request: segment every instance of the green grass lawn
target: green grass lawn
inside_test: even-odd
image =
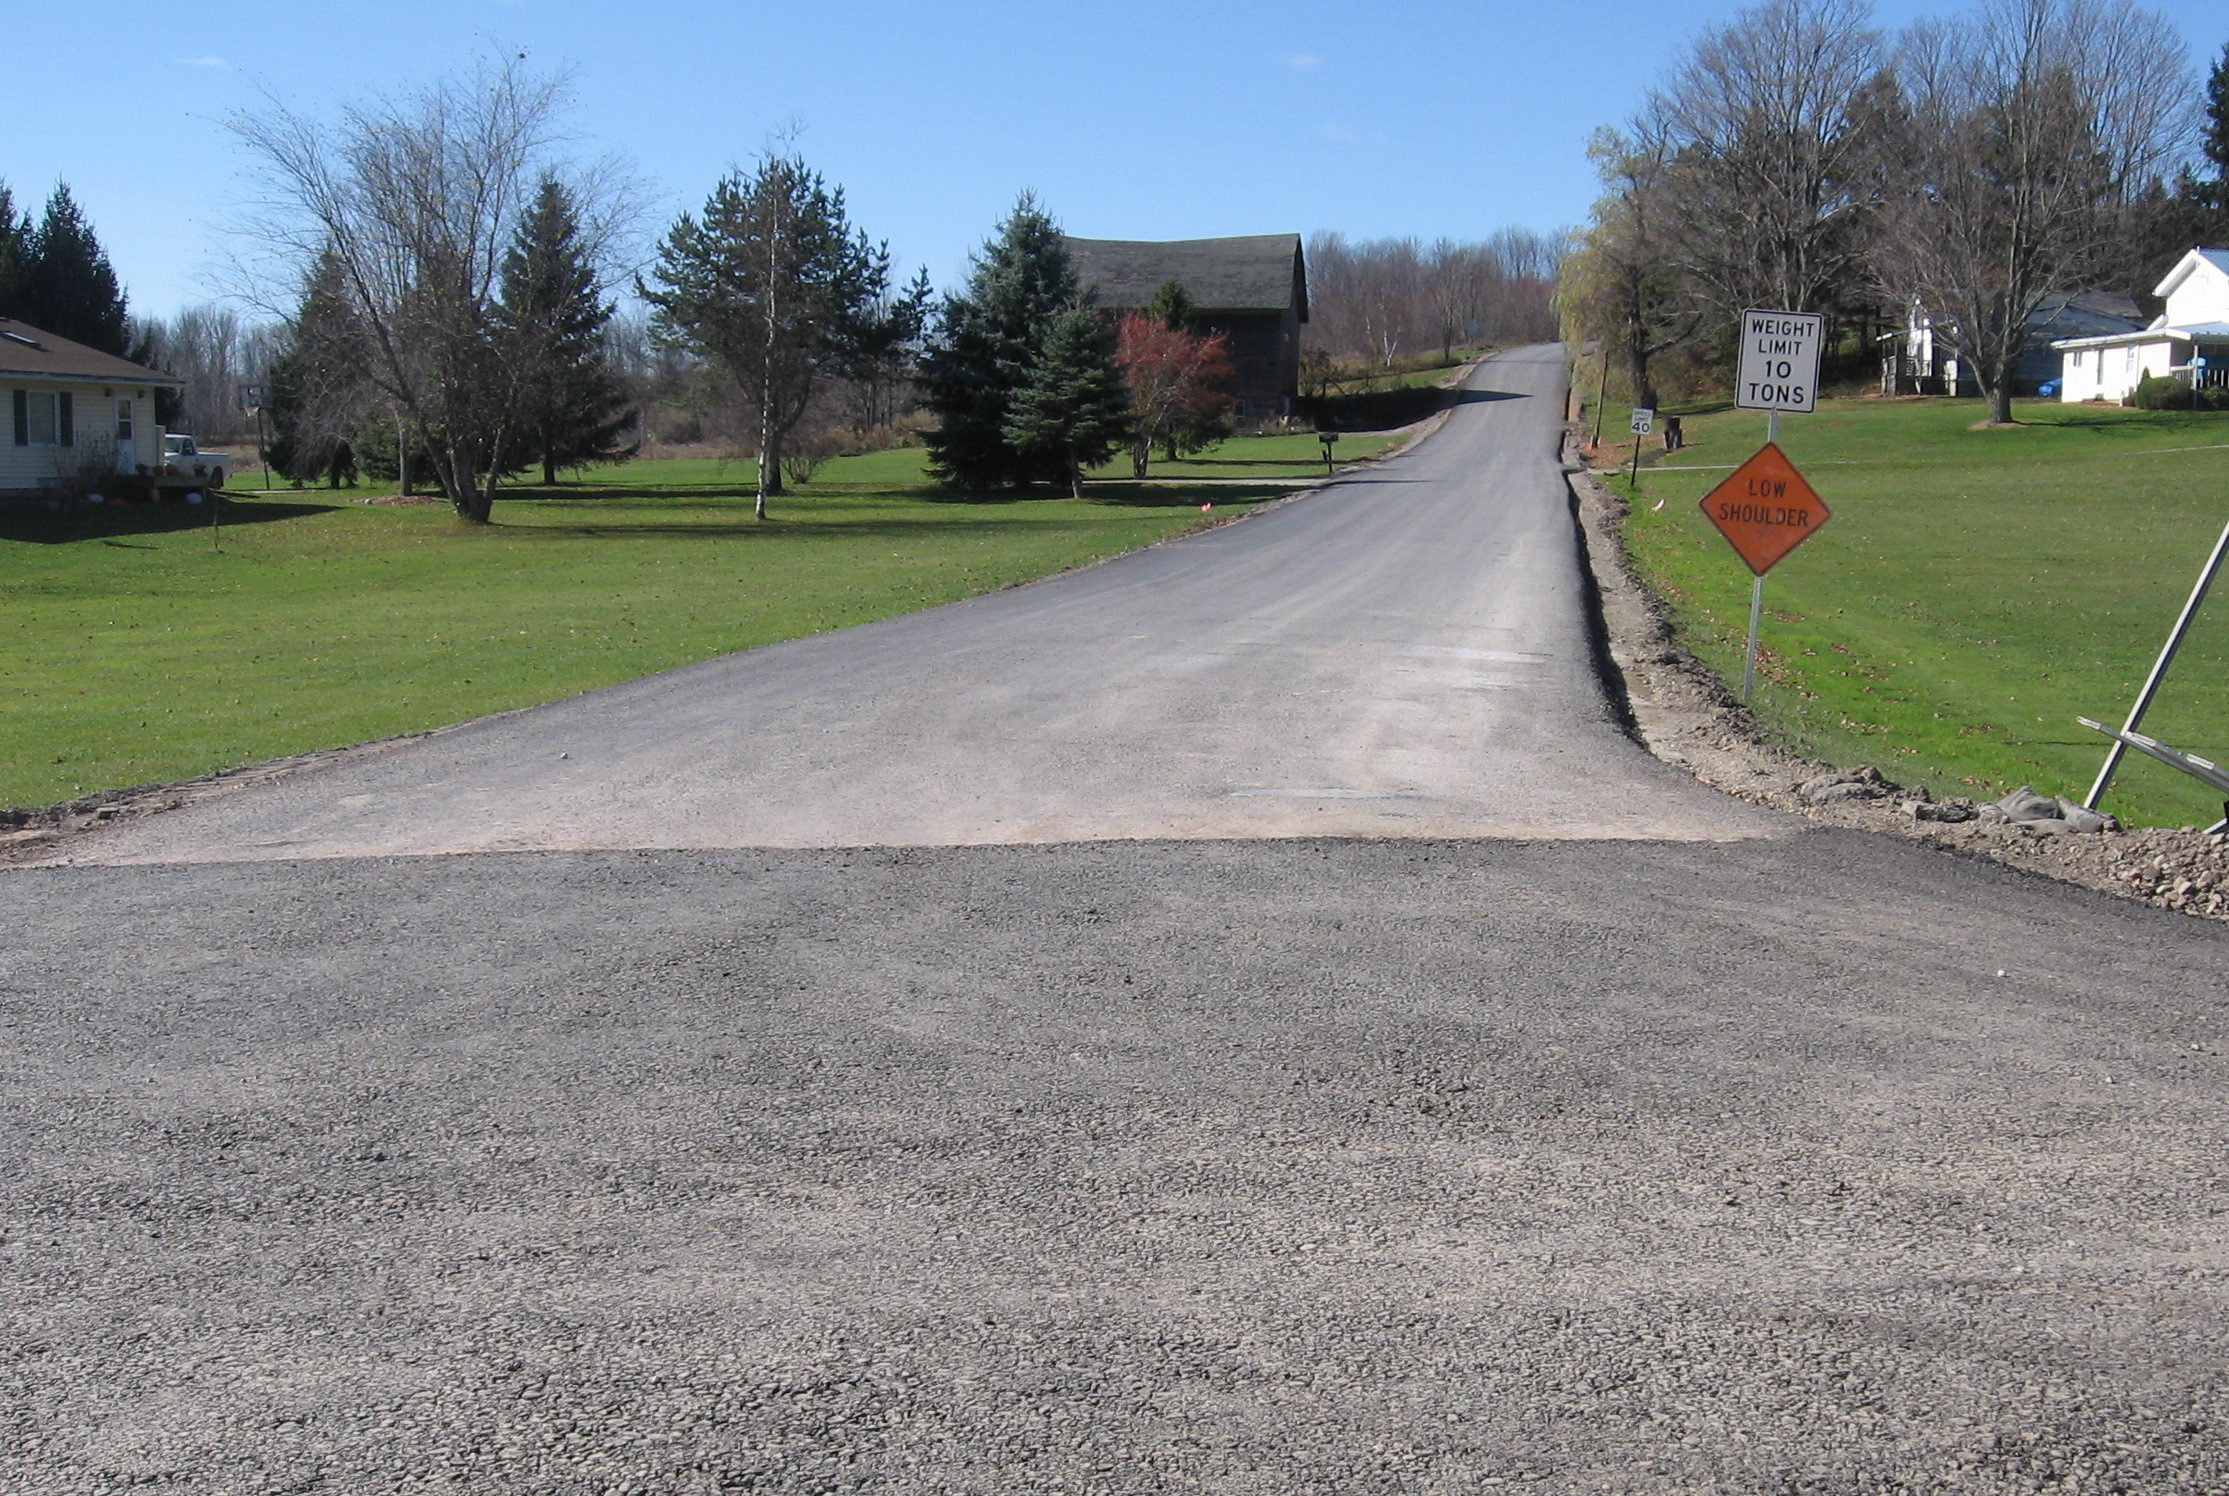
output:
[[[0,507],[0,804],[27,806],[412,731],[545,701],[728,652],[928,607],[1084,564],[1212,522],[1197,506],[1212,501],[1220,517],[1287,491],[1276,485],[1110,486],[1086,502],[1044,496],[961,503],[918,488],[919,451],[834,460],[762,525],[750,516],[751,463],[639,462],[554,488],[505,491],[487,528],[461,525],[446,505],[374,506],[311,490],[234,498],[224,506],[221,552],[212,548],[207,509],[180,505],[81,507],[57,514],[26,503]]]
[[[1816,415],[1782,417],[1780,443],[1833,512],[1831,523],[1768,574],[1757,708],[1767,729],[1806,753],[1842,767],[1871,762],[1892,778],[1945,794],[1996,795],[2022,781],[2078,799],[2093,780],[2108,743],[2075,722],[2076,715],[2120,722],[2229,513],[2229,417],[2017,402],[2015,429],[1969,430],[1986,412],[1976,401],[1825,401]],[[1698,510],[1701,496],[1765,440],[1764,416],[1715,406],[1682,411],[1688,446],[1676,455],[1646,447],[1627,537],[1640,572],[1669,601],[1683,644],[1723,676],[1739,683],[1751,576]],[[2214,596],[2145,720],[2147,732],[2205,757],[2229,757],[2229,595]],[[2103,804],[2130,824],[2208,824],[2223,813],[2218,798],[2184,775],[2131,755]],[[1628,412],[1606,411],[1604,467]]]

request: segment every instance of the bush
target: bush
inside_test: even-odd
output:
[[[2131,398],[2131,402],[2136,408],[2145,410],[2176,411],[2194,409],[2198,403],[2196,392],[2176,377],[2164,375],[2145,376],[2139,383]]]
[[[2229,410],[2229,386],[2216,386],[2201,392],[2201,398],[2204,408],[2210,411],[2222,411]]]

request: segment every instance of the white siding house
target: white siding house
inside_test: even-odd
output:
[[[2061,401],[2125,401],[2145,376],[2172,375],[2199,388],[2229,384],[2229,249],[2193,248],[2180,259],[2153,293],[2165,302],[2165,311],[2147,327],[2126,333],[2062,339],[2052,343],[2062,357]]]
[[[108,472],[134,473],[153,469],[161,456],[153,399],[156,389],[179,387],[177,379],[10,319],[0,319],[0,494],[46,492]]]

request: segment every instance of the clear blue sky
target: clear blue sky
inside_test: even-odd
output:
[[[191,8],[118,0],[97,11],[63,5],[11,6],[9,77],[0,104],[0,179],[35,210],[59,178],[73,187],[141,314],[158,316],[219,294],[228,202],[239,194],[241,159],[222,122],[269,90],[304,112],[411,86],[497,48],[574,75],[572,126],[583,153],[625,156],[657,197],[650,220],[660,226],[794,121],[803,155],[847,192],[854,222],[947,288],[1022,187],[1031,187],[1068,230],[1085,236],[1163,238],[1283,231],[1474,238],[1510,224],[1546,231],[1582,221],[1594,190],[1582,149],[1590,127],[1626,117],[1689,37],[1734,15],[1736,3],[1606,0],[1578,7],[1531,0],[1436,0],[1065,4],[723,3],[572,4],[549,0],[211,0]],[[2220,0],[2161,0],[2203,68],[2229,40],[2229,7]],[[1958,7],[1875,0],[1885,26]]]

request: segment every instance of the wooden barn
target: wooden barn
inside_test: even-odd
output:
[[[1235,414],[1241,425],[1255,425],[1291,414],[1298,391],[1301,327],[1308,319],[1306,272],[1300,237],[1291,233],[1177,241],[1138,241],[1065,238],[1080,284],[1102,309],[1117,310],[1143,307],[1167,280],[1181,283],[1196,305],[1200,330],[1225,333],[1236,372],[1232,392],[1238,402]]]

